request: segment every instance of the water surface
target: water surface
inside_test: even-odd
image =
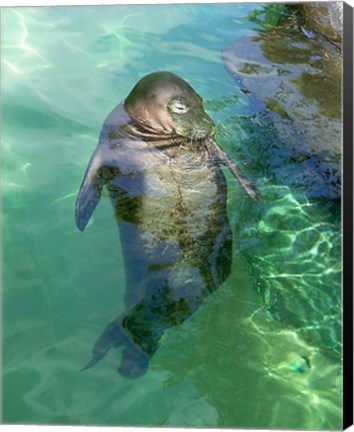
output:
[[[270,147],[276,138],[259,120],[247,95],[242,92],[222,62],[221,51],[237,39],[255,34],[263,25],[250,17],[265,8],[263,4],[183,5],[97,7],[10,8],[1,10],[2,177],[3,273],[3,421],[9,423],[267,428],[340,429],[342,422],[340,212],[338,201],[312,199],[305,192],[277,180],[273,164],[265,165],[261,149]],[[125,380],[116,371],[121,353],[113,350],[96,367],[82,374],[79,369],[87,362],[93,343],[105,325],[123,309],[125,278],[119,241],[108,196],[103,197],[85,234],[80,233],[74,223],[74,203],[89,157],[95,147],[104,118],[143,75],[156,70],[170,70],[187,80],[204,99],[207,111],[218,125],[218,141],[262,191],[262,203],[251,202],[233,178],[229,176],[228,212],[234,235],[233,274],[187,322],[166,332],[145,376],[137,380]]]

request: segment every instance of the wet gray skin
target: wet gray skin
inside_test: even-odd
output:
[[[122,347],[123,351],[119,372],[126,378],[138,378],[147,371],[150,359],[157,350],[160,338],[166,330],[185,321],[197,310],[204,298],[218,288],[230,274],[232,257],[232,235],[226,211],[226,181],[219,165],[227,166],[252,198],[259,199],[259,194],[239,172],[236,166],[217,145],[212,137],[216,126],[202,108],[202,100],[184,80],[168,72],[157,72],[147,76],[137,83],[123,104],[118,105],[107,118],[104,124],[98,145],[90,160],[76,203],[76,222],[79,229],[84,230],[100,198],[103,187],[108,189],[119,230],[126,275],[125,310],[107,326],[95,343],[91,359],[84,370],[94,365],[113,347]]]

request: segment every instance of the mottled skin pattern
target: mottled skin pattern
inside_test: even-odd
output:
[[[251,197],[258,200],[257,191],[243,178],[227,156],[220,150],[212,138],[215,128],[214,124],[203,109],[202,100],[186,82],[169,72],[158,72],[149,75],[139,81],[125,101],[113,110],[104,123],[99,143],[90,161],[77,199],[76,210],[76,222],[80,230],[84,229],[100,198],[102,187],[107,186],[119,229],[126,270],[125,309],[118,318],[109,324],[95,343],[91,360],[84,369],[91,367],[101,359],[111,347],[123,346],[122,360],[118,370],[124,377],[135,378],[144,374],[165,330],[184,321],[194,313],[207,295],[215,290],[230,274],[232,255],[232,235],[226,211],[226,181],[219,164],[228,166]]]

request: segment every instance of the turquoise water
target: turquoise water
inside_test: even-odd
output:
[[[266,145],[269,131],[257,121],[248,99],[225,69],[220,54],[226,46],[241,37],[255,34],[263,25],[248,18],[265,7],[260,4],[188,5],[1,9],[2,174],[3,310],[3,394],[2,421],[8,423],[267,428],[340,429],[342,423],[340,204],[325,199],[313,200],[288,185],[276,182],[270,166],[263,163],[259,143]],[[79,370],[87,362],[93,343],[107,323],[123,309],[124,283],[125,278],[119,241],[108,196],[103,197],[87,230],[80,234],[74,223],[74,203],[87,163],[95,147],[105,117],[143,75],[156,70],[169,70],[185,78],[205,100],[206,109],[218,125],[218,139],[223,148],[238,160],[244,171],[262,191],[264,201],[255,203],[248,199],[234,179],[228,176],[228,212],[234,235],[233,275],[200,308],[190,319],[166,332],[145,376],[136,380],[123,379],[115,370],[119,363],[120,352],[112,350],[96,367],[84,373]]]

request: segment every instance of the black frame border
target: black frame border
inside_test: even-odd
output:
[[[343,185],[342,194],[343,202],[342,207],[343,263],[343,351],[343,429],[350,427],[353,423],[353,8],[348,4],[343,2],[343,177]]]

